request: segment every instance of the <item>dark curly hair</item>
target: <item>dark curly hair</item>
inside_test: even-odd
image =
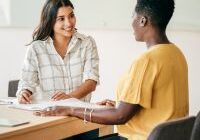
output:
[[[175,4],[174,0],[137,0],[137,5],[136,3],[135,11],[137,14],[141,14],[145,16],[149,19],[152,24],[153,25],[157,27],[161,30],[166,30],[166,28],[173,14],[175,6]]]

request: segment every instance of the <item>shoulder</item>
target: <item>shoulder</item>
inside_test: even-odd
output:
[[[151,57],[149,52],[147,51],[141,54],[135,59],[135,63],[139,63],[148,61],[152,58],[149,57]]]
[[[51,42],[51,39],[48,39],[43,41],[41,40],[33,41],[30,45],[29,43],[28,50],[30,51],[34,51],[35,53],[40,52],[45,49],[47,45]]]
[[[152,48],[147,51],[147,54],[152,60],[162,63],[162,62],[165,63],[167,62],[172,63],[169,61],[173,60],[175,63],[175,60],[179,60],[176,58],[184,58],[184,55],[180,49],[174,44],[159,44]]]
[[[148,64],[150,60],[150,59],[147,53],[146,52],[140,55],[136,58],[134,60],[131,65],[130,70],[131,71],[135,71],[136,69],[140,69],[142,67],[146,67]]]
[[[138,57],[137,57],[136,61],[140,61],[138,62],[145,61],[157,61],[155,62],[163,61],[163,58],[166,58],[164,57],[168,58],[169,56],[170,55],[171,55],[173,51],[173,47],[170,47],[170,45],[166,45],[161,44],[153,46],[143,53]]]
[[[148,53],[153,56],[156,55],[160,55],[165,56],[165,55],[169,56],[167,55],[172,55],[176,53],[181,53],[181,50],[174,44],[159,44],[157,45],[156,45],[149,49],[147,52]]]
[[[184,56],[180,49],[175,45],[173,44],[160,44],[162,45],[158,45],[150,49],[145,52],[139,57],[137,59],[137,63],[144,63],[148,62],[153,68],[154,66],[160,68],[166,67],[166,68],[173,65],[176,66],[177,64],[181,64],[186,63],[185,57]]]
[[[138,56],[133,62],[131,66],[131,69],[132,71],[143,70],[141,69],[146,70],[148,67],[149,71],[152,67],[154,69],[155,67],[156,69],[158,64],[152,56],[152,54],[148,51],[147,51],[143,53]]]
[[[81,42],[83,45],[88,45],[86,46],[91,45],[95,45],[96,47],[96,43],[93,37],[82,34],[78,32],[75,33],[76,38],[78,38]]]

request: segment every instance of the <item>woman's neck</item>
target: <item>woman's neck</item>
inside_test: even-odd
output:
[[[64,59],[67,52],[69,43],[71,39],[71,38],[56,36],[57,37],[53,37],[53,43],[55,48],[57,52],[62,58],[63,59]]]
[[[151,33],[149,37],[145,42],[146,42],[147,48],[150,48],[155,45],[160,44],[170,44],[170,42],[167,37],[165,31],[160,32],[162,31],[151,31]]]
[[[69,41],[70,43],[71,38],[64,37],[62,36],[63,37],[58,36],[54,36],[53,39],[54,45],[57,49],[57,47],[60,48],[60,47],[63,48],[68,47]]]

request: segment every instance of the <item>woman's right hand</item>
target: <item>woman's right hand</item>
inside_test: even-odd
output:
[[[107,99],[104,100],[100,102],[97,102],[98,105],[103,105],[111,107],[115,107],[116,103],[117,102]]]
[[[22,104],[30,104],[32,99],[32,95],[30,91],[26,90],[22,90],[18,98],[19,103]]]

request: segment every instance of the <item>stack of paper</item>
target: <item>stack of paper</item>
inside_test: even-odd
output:
[[[44,109],[48,107],[61,106],[77,107],[86,108],[94,108],[96,109],[105,108],[105,106],[99,105],[92,103],[84,102],[80,100],[73,98],[69,98],[69,99],[57,101],[40,101],[36,103],[30,104],[14,104],[9,106],[9,107],[21,109],[25,110],[29,110],[33,111],[40,110]]]

